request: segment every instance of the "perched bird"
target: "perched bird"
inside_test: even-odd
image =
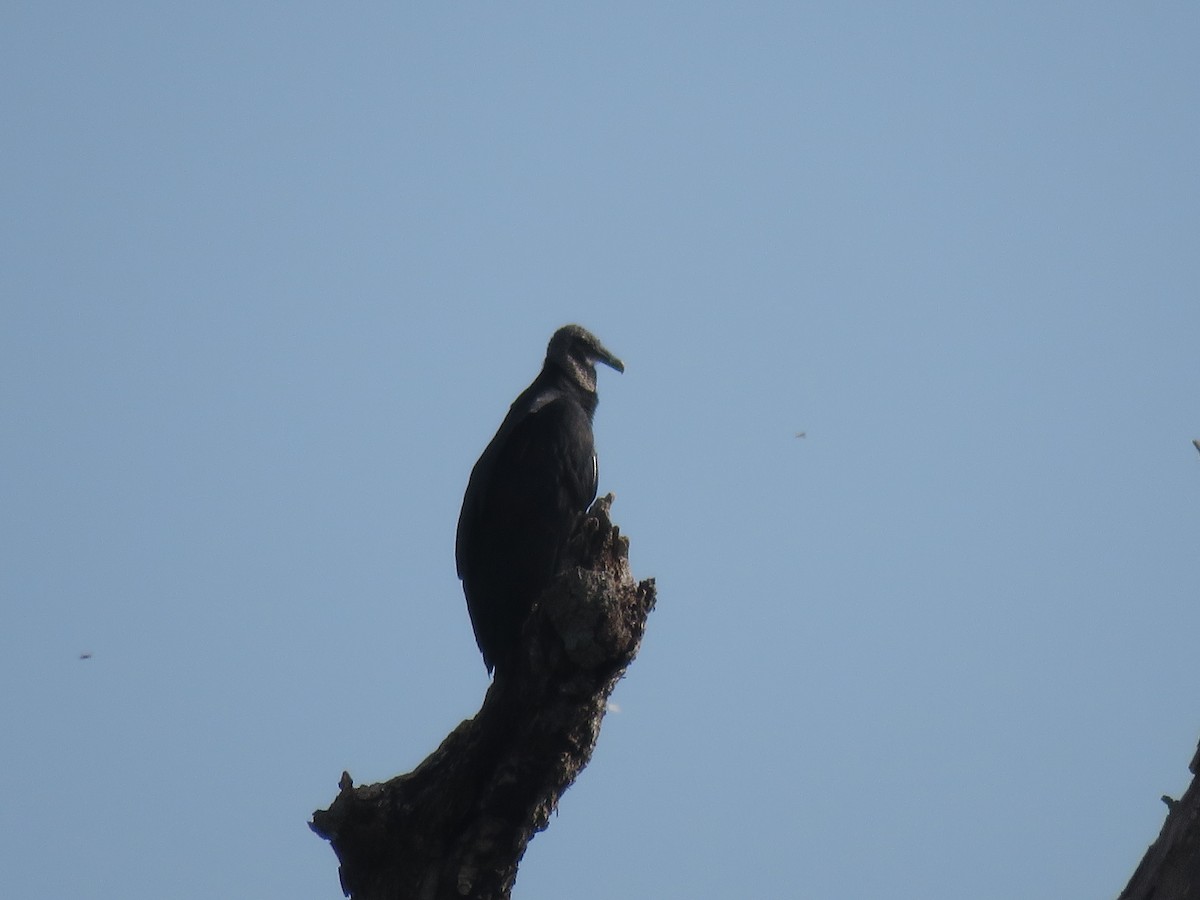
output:
[[[598,403],[596,363],[603,363],[623,373],[625,366],[588,331],[577,325],[566,325],[551,337],[542,371],[515,400],[500,427],[474,467],[467,486],[457,529],[456,561],[475,635],[488,671],[502,669],[518,642],[521,628],[535,600],[558,573],[559,558],[578,514],[586,510],[596,495],[598,473],[591,421]]]

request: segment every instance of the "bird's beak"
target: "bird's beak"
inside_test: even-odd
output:
[[[604,347],[598,345],[597,350],[597,357],[595,361],[604,363],[619,372],[623,373],[625,369],[623,362]]]

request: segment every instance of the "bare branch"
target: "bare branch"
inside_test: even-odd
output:
[[[344,772],[339,793],[328,810],[315,812],[310,827],[331,843],[341,863],[339,872],[344,892],[355,900],[498,900],[509,897],[521,858],[534,834],[545,828],[561,796],[591,759],[610,693],[636,655],[655,596],[653,578],[636,584],[628,566],[628,542],[609,519],[612,495],[599,499],[578,523],[567,552],[572,563],[539,600],[524,627],[519,658],[511,671],[497,675],[478,715],[460,724],[416,770],[383,783],[356,787]]]
[[[1196,777],[1200,772],[1200,746],[1189,767],[1194,777],[1190,785],[1179,800],[1166,796],[1162,798],[1168,809],[1167,816],[1158,838],[1148,849],[1141,862],[1118,900],[1198,900],[1200,896],[1200,782]]]

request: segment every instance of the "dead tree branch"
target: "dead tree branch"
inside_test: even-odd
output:
[[[569,566],[544,595],[525,624],[519,661],[491,684],[478,715],[460,724],[416,770],[379,784],[355,787],[346,772],[330,809],[314,812],[310,828],[330,842],[340,861],[339,873],[344,893],[355,900],[498,900],[509,897],[520,861],[533,834],[545,828],[561,796],[587,764],[595,746],[610,693],[636,655],[655,596],[653,578],[636,584],[628,566],[628,541],[610,521],[611,495],[598,500],[579,522],[568,549]]]
[[[1163,800],[1168,810],[1165,822],[1156,841],[1150,847],[1118,900],[1200,900],[1200,778],[1200,746],[1188,767],[1194,776],[1192,782],[1179,800],[1163,795]]]

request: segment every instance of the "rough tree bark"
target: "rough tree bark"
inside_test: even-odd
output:
[[[1125,889],[1120,895],[1119,900],[1200,900],[1200,780],[1200,745],[1188,767],[1194,778],[1179,801],[1164,795],[1162,799],[1168,810],[1164,824],[1157,839],[1148,849]],[[1200,440],[1192,440],[1194,447],[1200,452]]]
[[[560,797],[590,760],[610,694],[636,654],[655,595],[653,578],[636,584],[628,566],[628,543],[608,517],[613,495],[606,496],[581,517],[568,547],[568,565],[536,606],[524,628],[521,653],[512,670],[494,680],[476,717],[461,723],[417,769],[383,783],[354,787],[349,774],[343,773],[338,794],[329,809],[315,812],[309,827],[330,842],[339,859],[342,890],[355,900],[497,900],[510,896],[519,863],[532,836],[546,827]]]
[[[1162,798],[1168,809],[1167,817],[1156,841],[1150,847],[1118,900],[1200,900],[1200,778],[1200,745],[1189,766],[1194,778],[1179,801],[1167,796]]]

